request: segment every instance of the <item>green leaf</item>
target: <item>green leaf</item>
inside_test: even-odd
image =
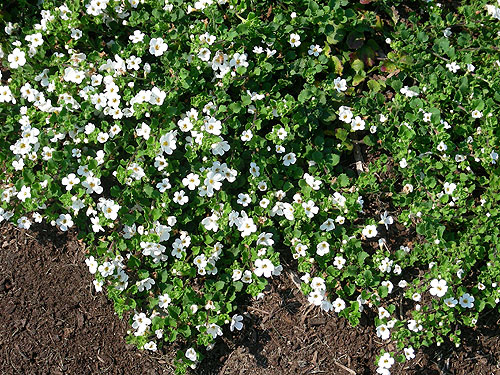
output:
[[[239,102],[234,102],[229,105],[229,108],[235,113],[239,113],[242,109],[241,103]]]
[[[355,59],[351,64],[351,66],[356,73],[363,71],[364,67],[364,63],[359,59]]]
[[[127,264],[128,267],[132,269],[136,269],[141,266],[141,260],[134,256],[131,256],[128,261]]]
[[[338,181],[341,187],[346,187],[350,185],[350,181],[348,176],[347,175],[343,173],[338,176]]]
[[[336,154],[327,154],[325,158],[325,163],[330,166],[336,166],[340,161],[340,156]]]
[[[364,262],[367,257],[369,257],[369,254],[363,251],[359,253],[358,254],[357,258],[360,266],[363,266]]]
[[[225,284],[225,282],[223,281],[217,281],[215,284],[215,289],[218,291],[222,290],[224,288]]]
[[[378,288],[379,297],[380,296],[382,298],[386,298],[388,295],[388,290],[387,286],[383,286],[383,285]]]
[[[353,86],[357,86],[358,85],[365,80],[365,76],[358,74],[356,74],[353,78],[352,82]]]
[[[369,80],[367,83],[368,88],[373,92],[377,92],[380,91],[381,87],[379,83],[377,81],[373,80]]]
[[[300,103],[304,103],[312,97],[312,93],[310,89],[311,88],[306,87],[306,88],[302,90],[298,96],[298,100]]]
[[[335,136],[342,141],[346,141],[347,138],[349,134],[348,130],[347,130],[343,128],[337,128],[335,132]]]

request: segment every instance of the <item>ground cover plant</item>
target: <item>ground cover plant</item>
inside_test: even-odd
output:
[[[449,340],[460,345],[460,327],[475,325],[481,311],[496,308],[499,298],[498,223],[498,122],[495,111],[500,101],[499,5],[481,1],[465,2],[457,8],[433,2],[420,2],[416,12],[395,1],[287,1],[281,2],[225,1],[96,1],[44,1],[39,19],[21,26],[7,22],[2,39],[2,59],[0,159],[3,163],[0,217],[28,230],[32,224],[46,221],[64,232],[75,227],[89,249],[88,265],[97,291],[106,290],[119,314],[131,311],[129,341],[151,352],[170,342],[181,341],[186,349],[178,353],[177,370],[181,373],[201,359],[203,347],[211,347],[223,333],[240,330],[245,322],[239,306],[245,295],[263,299],[268,279],[283,272],[282,260],[288,260],[311,304],[336,313],[357,325],[363,312],[373,317],[378,336],[388,344],[378,360],[378,373],[388,374],[394,361],[411,360],[418,348]]]

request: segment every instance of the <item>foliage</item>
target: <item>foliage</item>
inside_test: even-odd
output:
[[[240,305],[246,294],[260,299],[269,278],[282,272],[280,260],[293,258],[309,301],[327,311],[333,310],[357,325],[364,308],[377,308],[376,331],[383,340],[396,340],[398,351],[380,356],[379,367],[387,370],[391,359],[410,359],[415,348],[449,339],[459,344],[459,325],[475,325],[481,310],[498,305],[500,264],[497,257],[499,223],[498,122],[493,112],[499,101],[498,23],[484,3],[465,5],[454,11],[429,3],[422,4],[425,15],[411,13],[402,21],[394,2],[302,1],[151,1],[44,1],[39,23],[20,27],[7,23],[0,57],[5,68],[0,89],[0,161],[6,165],[2,173],[0,216],[28,229],[32,222],[46,221],[64,231],[75,226],[89,248],[88,264],[98,292],[104,285],[119,314],[132,309],[130,342],[149,350],[180,339],[188,350],[178,353],[177,369],[180,374],[201,359],[200,347],[211,346],[227,324],[230,330],[241,329]],[[369,161],[365,172],[353,168],[362,149]],[[404,312],[399,294],[410,301]]]

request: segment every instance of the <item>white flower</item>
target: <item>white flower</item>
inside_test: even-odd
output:
[[[165,294],[158,296],[158,306],[161,308],[166,309],[169,305],[171,303],[171,299],[168,294],[165,293]]]
[[[176,132],[174,131],[170,131],[170,132],[161,136],[160,141],[161,149],[170,156],[176,148]]]
[[[232,279],[233,281],[237,281],[241,279],[243,273],[242,271],[238,269],[234,269],[232,275]]]
[[[456,306],[458,302],[455,298],[451,297],[444,299],[444,303],[449,307],[452,308]]]
[[[212,45],[216,40],[216,36],[211,35],[207,32],[205,32],[205,33],[199,36],[199,40],[203,43],[207,43],[208,45]]]
[[[142,122],[140,127],[136,128],[136,132],[137,136],[142,137],[146,140],[148,140],[150,136],[151,129],[146,123]]]
[[[316,58],[322,52],[322,48],[318,45],[317,44],[315,45],[311,45],[308,51],[309,56],[310,55],[314,55]]]
[[[150,41],[149,48],[149,52],[153,55],[157,57],[162,56],[164,52],[168,50],[168,44],[164,42],[163,38],[152,38]]]
[[[155,342],[153,341],[149,341],[148,343],[144,344],[144,349],[152,351],[157,351],[157,346]],[[136,0],[130,0],[133,1],[138,1]]]
[[[100,272],[103,277],[105,277],[109,276],[113,274],[115,269],[115,265],[113,263],[109,262],[106,262],[104,263],[98,267],[98,271]]]
[[[381,357],[380,357],[378,362],[378,366],[385,369],[389,369],[394,363],[394,358],[391,357],[390,353],[385,352]]]
[[[473,118],[479,118],[483,117],[483,113],[477,110],[472,111],[472,114],[471,114]]]
[[[221,133],[222,126],[221,121],[213,117],[211,117],[205,122],[204,126],[204,130],[208,132],[209,133],[216,135],[220,135]]]
[[[334,81],[334,86],[338,93],[348,90],[347,89],[347,87],[346,80],[341,78],[342,77],[337,77]]]
[[[68,229],[69,228],[73,226],[73,222],[70,214],[61,214],[56,221],[56,223],[60,228],[63,231],[67,231]]]
[[[284,140],[286,137],[288,133],[287,132],[284,128],[280,128],[279,130],[278,128],[277,135],[280,140]]]
[[[351,123],[353,116],[353,114],[350,108],[345,106],[341,106],[339,109],[339,119],[344,122],[347,123]]]
[[[207,326],[207,328],[206,333],[212,335],[212,336],[214,339],[218,336],[222,336],[222,332],[221,327],[214,323],[212,323]]]
[[[33,218],[36,223],[41,223],[43,219],[43,217],[40,213],[36,212],[33,213]],[[2,215],[2,209],[0,209],[0,222],[3,221],[4,217]]]
[[[260,169],[258,165],[256,163],[252,162],[250,164],[250,173],[251,173],[253,177],[259,177],[260,175]]]
[[[237,203],[245,207],[247,207],[251,201],[250,195],[242,193],[241,192],[238,196],[238,198]]]
[[[253,51],[253,52],[257,54],[261,54],[265,52],[264,51],[263,47],[258,46],[254,46]]]
[[[103,191],[103,187],[100,185],[101,183],[100,179],[96,177],[89,175],[83,183],[82,181],[82,186],[86,188],[87,188],[86,193],[89,194],[95,193],[100,195]]]
[[[444,192],[449,195],[452,195],[455,189],[456,189],[456,185],[455,183],[451,183],[445,182],[444,185]]]
[[[31,198],[31,188],[24,185],[20,188],[22,189],[17,193],[17,198],[23,202],[28,198]]]
[[[283,159],[283,164],[286,166],[290,166],[291,164],[295,164],[296,160],[296,156],[295,153],[291,152],[291,153],[286,154]]]
[[[201,223],[205,228],[207,230],[211,230],[215,232],[217,232],[219,228],[217,221],[219,218],[219,216],[214,213],[212,215],[203,219]]]
[[[393,220],[392,216],[387,216],[388,212],[386,211],[382,214],[380,215],[381,219],[379,222],[379,224],[384,224],[386,228],[387,231],[388,229],[388,225],[393,224]]]
[[[252,139],[253,135],[251,130],[244,130],[241,136],[241,140],[245,142],[250,141]]]
[[[93,217],[91,217],[90,220],[92,224],[92,228],[93,232],[98,233],[99,231],[103,231],[104,233],[104,229],[99,223],[99,217],[95,216]]]
[[[320,230],[329,232],[330,231],[334,229],[335,229],[335,227],[334,220],[329,218],[320,226]]]
[[[235,330],[233,329],[241,330],[243,327],[243,322],[242,324],[243,318],[243,316],[236,314],[232,316],[230,327],[231,332]]]
[[[371,238],[376,237],[378,233],[375,225],[367,225],[362,231],[362,235],[367,238]]]
[[[115,203],[114,201],[110,200],[103,200],[98,203],[98,208],[100,208],[106,218],[112,220],[116,220],[117,216],[118,216],[118,212],[121,207],[121,206]]]
[[[272,263],[269,259],[256,259],[255,264],[255,268],[254,272],[257,276],[261,277],[262,275],[267,278],[271,277],[272,273],[274,269],[274,265]]]
[[[166,191],[166,190],[171,188],[171,185],[168,178],[163,178],[162,181],[156,184],[156,188],[162,193]]]
[[[296,47],[300,46],[301,42],[300,41],[300,36],[298,34],[294,33],[293,32],[290,36],[289,42],[292,47]]]
[[[388,288],[388,292],[389,294],[392,293],[393,287],[393,285],[391,281],[387,280],[386,281],[382,281],[381,285],[384,286],[386,286]]]
[[[102,290],[102,289],[104,282],[102,281],[95,280],[94,279],[93,284],[95,288],[96,292],[101,292]]]
[[[101,143],[106,143],[109,138],[109,134],[104,132],[100,132],[97,137],[98,142]]]
[[[337,298],[333,303],[334,310],[337,314],[338,313],[343,310],[344,310],[346,306],[345,301],[340,298]]]
[[[220,190],[222,186],[223,176],[221,173],[211,171],[209,172],[208,172],[207,176],[204,181],[204,185],[207,187],[208,191],[219,190]]]
[[[315,277],[310,281],[311,287],[314,290],[326,290],[325,280],[319,277]]]
[[[411,359],[415,358],[414,349],[411,347],[407,347],[409,348],[404,348],[404,354],[407,360],[411,360]]]
[[[404,157],[399,163],[400,167],[402,168],[406,168],[408,164],[406,159]]]
[[[496,164],[499,157],[499,154],[495,151],[493,150],[490,154],[490,156],[492,160],[491,162],[492,164]]]
[[[438,151],[443,152],[447,150],[447,145],[442,141],[438,144],[437,149]]]
[[[376,329],[377,336],[384,340],[388,339],[390,336],[390,331],[387,325],[383,324],[379,326]]]
[[[81,30],[73,28],[71,30],[71,38],[75,40],[77,40],[81,38],[83,34]]]
[[[432,279],[430,286],[431,284],[430,294],[434,296],[441,297],[445,295],[447,291],[448,287],[445,279]]]
[[[270,200],[267,198],[262,198],[260,202],[259,201],[259,206],[263,208],[267,208],[270,203]]]
[[[251,283],[252,281],[252,272],[249,270],[245,270],[241,278],[242,282],[247,283]]]
[[[363,130],[365,129],[365,122],[360,116],[356,116],[351,122],[351,127],[352,131]]]
[[[342,269],[346,262],[345,258],[344,258],[341,256],[336,256],[333,263],[339,270]]]
[[[319,256],[323,256],[326,255],[329,251],[329,244],[325,241],[318,243],[316,252]]]
[[[137,287],[139,292],[141,292],[145,290],[147,291],[150,290],[155,283],[155,281],[151,278],[148,277],[148,278],[141,280],[137,281],[136,284]]]
[[[308,301],[312,304],[319,306],[321,305],[324,299],[324,291],[322,290],[313,290],[308,296]]]
[[[446,66],[450,72],[455,73],[460,69],[460,66],[455,62],[450,62],[452,63],[447,63]]]
[[[467,292],[460,297],[459,298],[459,304],[464,308],[471,308],[474,306],[474,302],[475,298],[469,294]]]
[[[142,336],[144,333],[148,328],[151,323],[151,319],[148,318],[145,314],[146,313],[142,313],[138,314],[134,314],[132,326],[135,330],[136,329],[135,335],[138,336]]]
[[[221,142],[217,142],[213,144],[212,143],[211,149],[212,147],[212,153],[215,155],[219,155],[221,156],[230,149],[230,146],[228,142],[224,140],[219,141]]]
[[[198,53],[198,58],[203,61],[209,61],[210,59],[211,51],[207,48],[201,48],[199,52]]]
[[[91,256],[85,260],[85,262],[89,269],[89,271],[91,274],[95,274],[97,270],[98,266],[98,264],[96,260],[95,260],[93,256]]]
[[[306,215],[308,218],[312,218],[319,212],[319,208],[316,206],[315,205],[314,201],[310,200],[306,203],[307,202],[302,203],[302,206]]]
[[[230,66],[233,67],[237,68],[241,66],[244,67],[248,67],[249,63],[245,60],[247,59],[247,55],[245,54],[235,53],[229,63]]]
[[[152,88],[151,93],[149,101],[150,104],[155,105],[161,106],[163,104],[164,100],[166,97],[166,92],[162,91],[157,87],[153,87],[153,90]]]
[[[182,181],[182,184],[188,188],[190,190],[194,190],[196,187],[200,185],[200,180],[198,175],[193,173],[189,173]]]
[[[193,362],[196,362],[197,360],[197,355],[196,351],[192,348],[188,348],[185,354],[185,356],[186,358]]]
[[[18,227],[22,229],[29,229],[31,225],[31,221],[25,216],[23,216],[17,220]],[[2,217],[3,219],[3,216]]]
[[[10,68],[15,69],[19,67],[24,66],[26,62],[25,53],[18,48],[15,48],[12,52],[12,53],[8,55],[8,60],[10,64]]]
[[[135,30],[133,34],[129,36],[129,39],[135,44],[143,41],[145,34],[143,33],[139,30]]]
[[[186,196],[184,191],[182,190],[181,190],[174,193],[174,199],[173,197],[174,202],[175,202],[182,206],[183,205],[189,201],[189,200],[188,196]]]

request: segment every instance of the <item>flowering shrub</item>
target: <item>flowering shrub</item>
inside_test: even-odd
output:
[[[89,246],[88,266],[98,292],[105,286],[119,314],[132,310],[130,342],[153,352],[164,343],[183,340],[187,349],[178,353],[177,370],[181,373],[201,359],[200,347],[211,346],[227,325],[230,331],[242,329],[243,319],[237,309],[244,293],[260,299],[269,278],[281,274],[280,256],[293,259],[302,280],[302,289],[310,303],[348,318],[355,325],[366,307],[377,309],[376,330],[381,339],[397,341],[397,351],[381,353],[378,372],[387,374],[393,362],[413,358],[414,348],[449,339],[459,344],[457,324],[474,325],[481,310],[498,304],[500,264],[497,258],[499,213],[494,204],[498,197],[498,122],[492,111],[499,101],[498,24],[495,11],[481,4],[461,7],[458,15],[428,3],[424,20],[413,15],[403,24],[391,2],[379,2],[385,21],[367,4],[349,4],[347,0],[326,2],[302,1],[280,3],[227,0],[182,1],[94,0],[82,2],[44,1],[40,19],[33,25],[7,24],[0,54],[4,68],[0,90],[1,115],[0,160],[6,163],[2,174],[0,220],[13,220],[21,229],[46,220],[63,232],[74,227]],[[364,171],[359,156],[361,148],[372,156]],[[395,295],[408,299],[411,307],[404,307]]]

